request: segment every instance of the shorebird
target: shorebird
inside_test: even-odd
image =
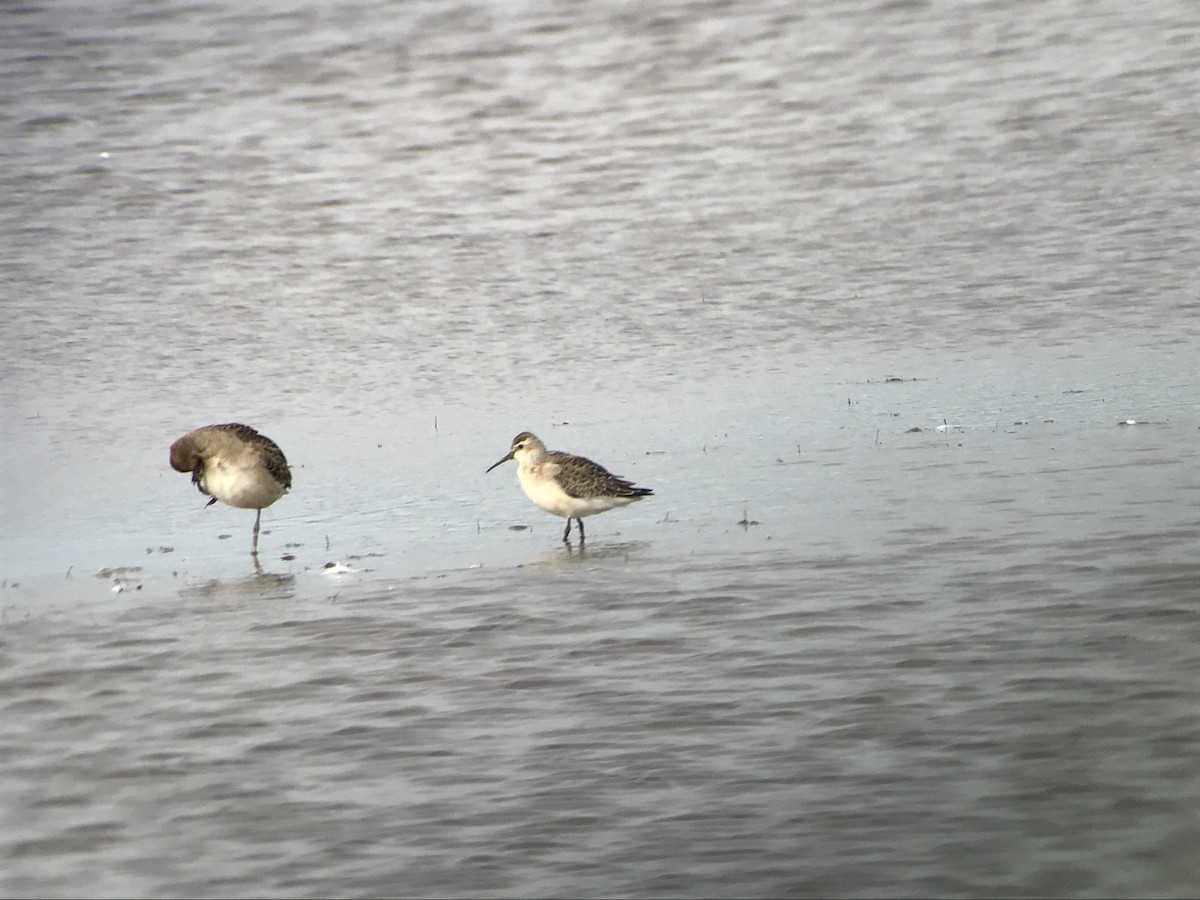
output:
[[[487,472],[514,458],[518,463],[518,480],[526,496],[542,510],[567,519],[562,541],[569,543],[572,517],[578,524],[580,544],[586,540],[582,518],[627,505],[654,493],[651,489],[638,487],[624,478],[614,475],[600,465],[583,457],[560,451],[548,451],[542,441],[530,432],[523,432],[514,437],[508,454],[488,468]]]
[[[262,510],[275,502],[291,488],[291,474],[286,458],[277,444],[251,427],[236,422],[201,427],[185,435],[172,444],[170,451],[170,464],[178,472],[192,472],[192,481],[201,493],[211,497],[206,507],[220,500],[233,507],[257,510],[253,532],[252,555],[257,556],[257,546]]]

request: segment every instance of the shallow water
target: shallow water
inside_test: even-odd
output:
[[[782,3],[454,5],[438,1],[397,6],[29,5],[3,13],[0,206],[0,418],[0,895],[135,896],[1192,896],[1200,889],[1200,689],[1200,279],[1196,17],[1189,3],[1036,5],[838,2],[809,10]],[[205,501],[166,461],[170,442],[198,424],[243,420],[280,442],[293,466],[295,490],[265,513],[258,570],[248,554],[252,515]],[[656,490],[654,498],[589,520],[587,547],[561,545],[562,525],[524,500],[512,464],[484,474],[525,428]]]

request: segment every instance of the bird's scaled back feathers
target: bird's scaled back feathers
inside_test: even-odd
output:
[[[547,451],[542,458],[542,465],[550,464],[558,468],[554,476],[569,497],[584,498],[605,496],[610,497],[628,497],[632,498],[653,495],[652,489],[635,486],[630,480],[614,474],[590,459],[561,451]]]

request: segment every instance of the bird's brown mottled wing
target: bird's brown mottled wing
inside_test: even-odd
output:
[[[279,446],[269,439],[260,435],[261,442],[260,447],[263,461],[271,475],[287,490],[291,489],[292,481],[290,469],[285,456]]]
[[[636,497],[652,495],[652,489],[637,487],[628,480],[613,474],[602,466],[586,458],[559,451],[552,451],[547,454],[548,460],[560,466],[559,482],[563,489],[569,496],[580,498],[603,496],[622,497]]]

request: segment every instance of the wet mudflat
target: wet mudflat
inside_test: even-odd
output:
[[[1191,7],[1047,4],[1016,17],[1002,8],[832,4],[818,15],[767,2],[725,7],[321,7],[242,11],[213,6],[24,11],[2,34],[10,111],[4,140],[0,356],[0,887],[4,896],[780,896],[1187,896],[1196,893],[1200,500],[1195,135]],[[293,467],[294,491],[264,512],[258,566],[248,555],[253,512],[213,506],[166,463],[169,443],[199,424],[244,420],[280,443]],[[562,525],[523,497],[511,467],[483,473],[524,429],[656,490],[646,502],[589,519],[587,547],[561,545]]]

